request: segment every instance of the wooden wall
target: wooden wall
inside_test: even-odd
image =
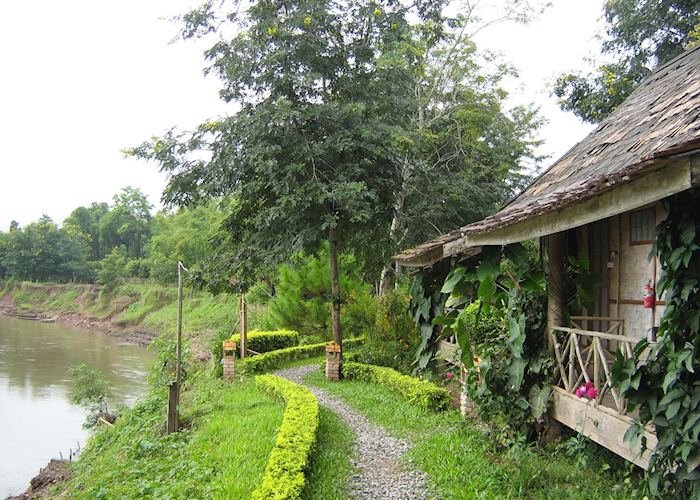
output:
[[[631,211],[608,219],[609,236],[608,269],[608,312],[611,316],[625,319],[625,335],[637,338],[645,337],[652,326],[657,326],[665,308],[663,300],[657,298],[656,307],[652,309],[644,309],[642,302],[644,286],[651,280],[654,286],[660,275],[660,271],[656,256],[652,255],[653,241],[633,242],[631,231]],[[666,218],[667,211],[661,202],[645,207],[654,211],[654,226]],[[613,250],[617,254],[611,259]]]

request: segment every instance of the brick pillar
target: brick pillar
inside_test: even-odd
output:
[[[235,370],[236,360],[237,346],[236,342],[228,341],[223,341],[223,379],[231,379],[235,378]]]
[[[341,377],[341,347],[338,343],[330,343],[326,344],[326,368],[325,372],[326,376],[329,380],[338,381]]]

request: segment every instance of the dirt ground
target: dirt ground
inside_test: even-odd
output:
[[[52,459],[44,468],[40,470],[39,474],[30,480],[30,485],[24,493],[16,496],[7,497],[7,500],[25,500],[32,499],[49,498],[49,489],[52,485],[69,480],[71,476],[70,468],[67,460],[58,460]]]

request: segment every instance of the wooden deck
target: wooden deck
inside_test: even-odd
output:
[[[559,422],[580,433],[629,461],[646,470],[648,468],[651,451],[656,447],[657,441],[655,433],[650,429],[645,429],[648,449],[641,453],[641,438],[633,446],[623,440],[623,436],[634,420],[626,415],[621,415],[613,409],[586,399],[581,399],[559,387],[553,386],[553,403],[552,417]]]

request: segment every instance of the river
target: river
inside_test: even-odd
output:
[[[61,452],[66,459],[69,452],[83,446],[89,433],[81,427],[85,419],[84,410],[71,404],[68,398],[71,381],[67,369],[83,363],[106,374],[118,401],[131,405],[147,391],[147,373],[154,354],[141,347],[129,344],[101,332],[78,329],[61,325],[22,320],[0,315],[0,500],[11,494],[18,494],[26,488],[30,479],[52,458],[58,458]]]

